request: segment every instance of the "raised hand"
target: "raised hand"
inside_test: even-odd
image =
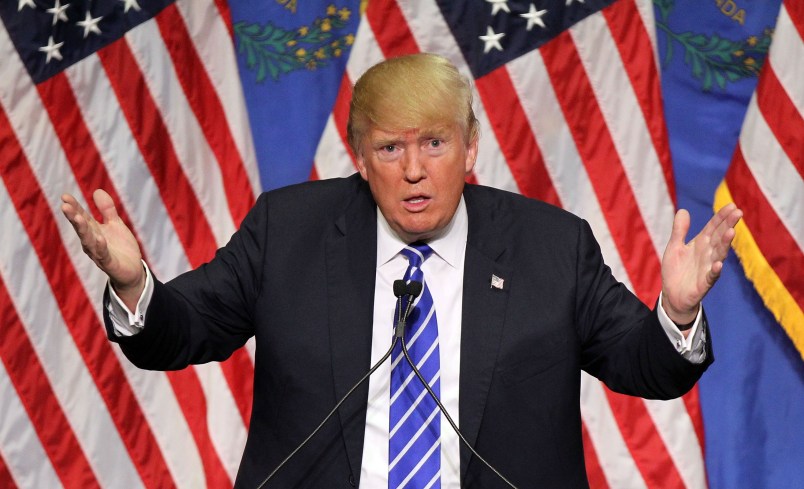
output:
[[[673,229],[662,259],[662,305],[669,317],[678,324],[684,324],[692,322],[697,314],[702,299],[718,279],[735,233],[734,228],[744,213],[732,203],[720,209],[710,220],[699,234],[686,244],[683,242],[690,228],[690,216],[686,210],[679,210],[674,218]]]
[[[80,240],[84,251],[100,269],[108,275],[117,294],[133,311],[145,285],[145,274],[141,261],[142,256],[136,238],[119,216],[109,194],[100,189],[93,192],[93,200],[103,219],[102,223],[96,221],[92,215],[84,209],[71,194],[62,195],[62,212],[72,225]]]

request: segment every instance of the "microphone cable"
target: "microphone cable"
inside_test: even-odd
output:
[[[412,281],[406,285],[403,280],[396,280],[393,285],[394,294],[397,298],[397,307],[398,313],[394,336],[391,346],[382,357],[340,400],[314,430],[258,485],[256,489],[262,489],[289,460],[314,437],[345,401],[367,379],[389,358],[397,342],[401,340],[401,349],[407,361],[415,374],[439,408],[452,428],[466,447],[484,464],[512,489],[518,488],[488,462],[471,446],[457,426],[448,412],[420,372],[410,357],[404,337],[405,324],[413,306],[414,301],[423,290],[423,284],[418,281]],[[403,296],[411,296],[403,313],[401,305]]]
[[[409,355],[404,335],[404,324],[401,329],[398,325],[393,343],[395,344],[400,339],[402,351],[407,361],[418,378],[444,415],[450,425],[455,432],[466,447],[504,482],[513,489],[518,488],[505,477],[494,467],[488,462],[471,446],[457,426],[448,412],[412,360]],[[420,281],[412,281],[410,285],[417,284],[420,293],[423,286]]]
[[[259,484],[256,489],[262,489],[289,460],[311,440],[334,414],[347,398],[389,358],[398,340],[397,331],[404,331],[404,325],[411,310],[415,298],[421,293],[422,287],[420,282],[416,282],[417,285],[410,286],[402,280],[396,280],[393,285],[393,289],[394,293],[397,298],[397,306],[398,314],[394,337],[391,346],[383,356],[341,399],[313,431]],[[401,305],[403,296],[411,296],[403,313]]]

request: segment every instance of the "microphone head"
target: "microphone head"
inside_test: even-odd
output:
[[[414,298],[418,297],[421,293],[423,289],[423,284],[419,281],[411,281],[407,286],[407,293]]]
[[[404,280],[399,279],[394,281],[393,286],[393,290],[395,297],[399,298],[406,294],[408,287]]]

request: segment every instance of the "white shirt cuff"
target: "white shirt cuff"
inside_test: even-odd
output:
[[[110,300],[105,306],[109,314],[113,327],[114,332],[118,337],[135,335],[143,330],[145,318],[145,313],[152,297],[154,288],[152,274],[143,260],[142,264],[146,274],[146,281],[144,289],[139,299],[134,312],[130,311],[128,308],[118,296],[111,285],[110,280],[107,284],[107,288],[109,292]]]
[[[678,328],[675,323],[671,320],[662,306],[662,294],[660,293],[657,309],[659,321],[663,328],[669,340],[680,354],[686,359],[693,363],[702,363],[706,357],[706,353],[705,349],[706,339],[705,328],[701,326],[702,320],[702,306],[700,307],[692,327],[686,337]]]

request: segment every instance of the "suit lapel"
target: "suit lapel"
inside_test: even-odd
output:
[[[376,261],[376,206],[366,185],[359,181],[355,196],[342,215],[337,218],[334,231],[327,241],[327,278],[329,326],[334,383],[336,399],[340,400],[355,383],[368,371],[370,364]],[[339,409],[340,422],[352,473],[357,478],[361,468],[368,390],[368,383],[364,382]]]
[[[464,191],[469,221],[469,228],[465,258],[461,344],[460,390],[459,403],[460,428],[469,443],[474,447],[482,420],[500,343],[513,270],[510,266],[504,264],[506,219],[510,219],[510,213],[499,207],[499,202],[491,201],[481,189],[468,185]],[[461,450],[461,480],[465,475],[471,453],[462,445]],[[493,275],[503,280],[502,286],[497,281],[492,285]]]

